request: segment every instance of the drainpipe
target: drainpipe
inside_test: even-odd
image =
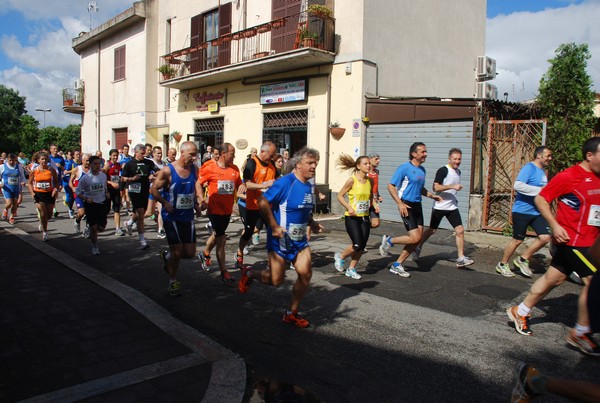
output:
[[[100,141],[101,125],[100,121],[101,111],[100,102],[101,66],[101,40],[98,43],[98,50],[97,73],[97,107],[96,112],[97,134],[97,146],[96,150],[100,150]]]
[[[329,173],[330,165],[329,167],[330,155],[330,147],[331,137],[328,130],[329,124],[331,117],[331,72],[327,78],[327,109],[326,132],[326,137],[327,137],[325,153],[325,167],[326,165],[325,174],[325,178],[324,183],[329,185]]]

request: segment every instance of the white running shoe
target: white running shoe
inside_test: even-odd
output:
[[[122,229],[121,228],[117,228],[115,232],[115,236],[123,236],[125,235]]]
[[[133,232],[133,223],[129,224],[128,222],[125,223],[126,227],[126,230],[129,236],[132,236]]]
[[[252,244],[254,245],[258,245],[260,242],[260,237],[259,233],[254,233],[252,236]]]
[[[341,258],[341,254],[338,252],[334,254],[334,266],[337,271],[343,274],[345,270],[346,260]]]
[[[505,277],[515,277],[515,275],[511,270],[509,265],[505,263],[499,262],[496,267],[496,271],[500,274]]]
[[[82,235],[84,238],[89,238],[90,236],[90,230],[89,226],[85,225],[87,226],[85,227]]]
[[[461,258],[456,260],[456,264],[458,268],[464,267],[473,264],[474,262],[473,260],[465,256],[464,256]]]
[[[145,250],[149,248],[149,244],[144,240],[145,241],[140,241],[140,243],[138,249],[139,250]]]
[[[81,232],[80,225],[82,223],[75,221],[74,220],[73,228],[75,233],[77,234]]]
[[[380,255],[383,256],[387,256],[392,245],[390,245],[389,240],[392,238],[386,235],[383,235],[382,240],[382,242],[379,248]]]
[[[42,235],[42,240],[45,242],[49,240],[48,234],[45,232],[43,232]]]
[[[361,275],[360,275],[357,273],[355,268],[350,268],[346,270],[345,275],[346,276],[357,280],[361,279]]]
[[[94,255],[100,255],[100,252],[98,247],[96,246],[92,246],[91,251],[93,256]]]
[[[390,267],[389,269],[390,273],[398,275],[405,278],[410,277],[410,273],[406,272],[402,265],[398,262],[394,262]]]

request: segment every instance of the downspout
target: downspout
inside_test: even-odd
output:
[[[100,150],[100,136],[101,130],[100,115],[101,117],[100,103],[101,73],[101,41],[98,41],[98,50],[97,73],[97,102],[96,115],[97,137],[97,146],[96,150]]]
[[[327,79],[327,113],[326,128],[325,130],[327,139],[326,143],[325,156],[325,167],[326,165],[325,174],[325,178],[324,183],[329,186],[329,172],[330,168],[329,164],[330,158],[330,145],[331,137],[328,130],[329,124],[331,117],[331,73],[329,73]]]

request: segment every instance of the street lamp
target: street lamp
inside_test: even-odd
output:
[[[51,109],[47,108],[35,108],[36,111],[40,111],[43,112],[43,128],[45,128],[46,124],[46,112],[51,112]]]

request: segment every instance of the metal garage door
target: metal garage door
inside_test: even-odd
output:
[[[449,149],[455,147],[461,149],[463,153],[461,167],[461,183],[464,189],[458,193],[459,210],[466,230],[468,225],[469,192],[471,177],[473,121],[462,121],[459,122],[372,125],[367,129],[367,153],[378,153],[381,158],[379,169],[380,173],[379,184],[379,189],[384,201],[381,205],[381,218],[385,220],[401,222],[400,216],[396,205],[387,191],[387,185],[398,166],[409,160],[408,155],[411,144],[417,141],[425,143],[428,151],[427,161],[423,165],[427,172],[426,181],[426,186],[431,192],[436,171],[447,163]],[[425,226],[429,224],[433,200],[423,198],[423,209],[425,220]],[[447,220],[443,220],[440,228],[452,229]]]

